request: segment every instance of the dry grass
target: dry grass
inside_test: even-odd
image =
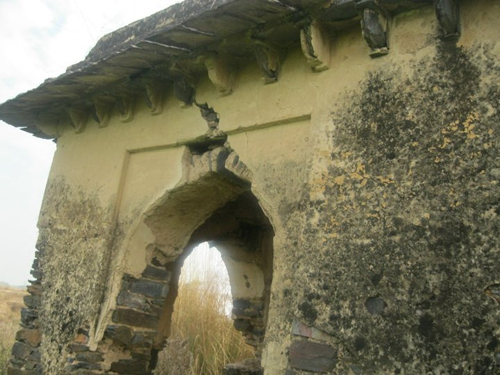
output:
[[[0,375],[8,374],[6,369],[9,360],[11,348],[14,342],[16,332],[19,328],[20,311],[23,306],[23,297],[27,294],[24,289],[5,287],[0,287]]]
[[[245,343],[242,334],[234,329],[232,318],[227,314],[232,303],[228,285],[227,272],[222,275],[220,267],[210,265],[211,261],[204,261],[208,266],[201,272],[191,272],[197,276],[186,280],[186,273],[183,268],[183,274],[180,281],[179,293],[174,306],[174,312],[172,320],[172,334],[166,349],[160,355],[160,359],[156,373],[160,375],[220,375],[226,364],[238,362],[244,359],[254,357],[254,350]],[[171,363],[176,357],[183,359],[184,366],[171,367]],[[184,267],[190,268],[189,264]]]

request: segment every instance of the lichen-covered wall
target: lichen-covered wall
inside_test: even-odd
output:
[[[42,212],[39,221],[40,234],[37,245],[39,256],[43,293],[41,301],[39,318],[43,337],[53,339],[45,339],[41,347],[42,365],[45,373],[58,373],[66,366],[67,346],[81,330],[87,333],[95,326],[95,320],[98,315],[106,282],[110,255],[109,248],[113,228],[109,223],[112,211],[102,206],[98,198],[90,192],[84,191],[80,188],[69,185],[61,178],[52,179],[47,188]]]
[[[288,228],[296,234],[290,272],[294,276],[292,288],[283,291],[293,303],[296,316],[334,337],[342,348],[339,365],[343,374],[349,362],[365,373],[424,373],[438,371],[448,373],[491,374],[498,370],[498,302],[488,296],[487,288],[498,290],[500,250],[499,229],[499,177],[500,65],[489,44],[463,48],[450,44],[437,44],[434,55],[411,61],[404,71],[399,67],[386,67],[368,72],[359,87],[347,93],[347,103],[331,106],[332,120],[326,130],[329,146],[320,178],[310,184],[310,191],[301,203],[303,229]]]

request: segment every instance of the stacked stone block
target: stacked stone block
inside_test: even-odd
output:
[[[263,375],[264,372],[260,364],[260,360],[256,359],[248,359],[239,363],[226,365],[223,371],[223,375]]]
[[[124,275],[121,291],[117,298],[117,307],[112,317],[113,325],[108,326],[105,335],[129,351],[131,359],[122,359],[112,363],[110,368],[111,372],[134,374],[149,374],[156,365],[157,352],[153,347],[153,339],[156,334],[160,318],[169,290],[169,285],[171,278],[171,273],[165,269],[149,265],[144,271],[141,278],[137,279],[129,275]]]
[[[42,369],[40,351],[41,340],[42,336],[39,319],[39,311],[41,303],[42,289],[42,271],[40,270],[39,259],[40,254],[37,250],[31,273],[35,280],[30,280],[30,285],[27,287],[28,295],[24,297],[24,302],[25,306],[21,312],[21,328],[16,335],[16,341],[12,349],[12,354],[10,366],[8,369],[8,375],[35,375],[42,374]]]
[[[87,375],[107,373],[140,374],[150,374],[156,365],[158,351],[153,346],[153,341],[156,334],[162,310],[168,293],[171,273],[163,268],[148,266],[143,273],[141,278],[135,278],[130,275],[124,275],[120,292],[117,298],[117,305],[112,317],[112,323],[106,327],[103,340],[96,351],[90,351],[88,344],[88,333],[85,329],[79,331],[74,343],[69,346],[71,354],[68,360],[68,365],[65,370],[67,372]],[[105,359],[110,346],[118,347],[124,358],[116,359],[110,363]]]
[[[285,375],[296,375],[308,373],[332,373],[338,361],[338,350],[333,344],[334,341],[332,337],[316,328],[307,325],[295,318],[292,324],[292,343],[288,349],[289,365]]]
[[[234,321],[234,327],[244,335],[246,343],[256,348],[256,355],[260,357],[262,343],[264,338],[265,330],[265,322],[264,318],[265,310],[265,304],[262,298],[256,299],[234,299],[232,312]]]

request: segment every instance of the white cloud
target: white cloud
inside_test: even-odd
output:
[[[34,88],[47,78],[57,76],[64,72],[66,67],[82,60],[101,36],[136,20],[147,16],[180,1],[156,0],[144,0],[140,2],[127,0],[0,0],[0,82],[0,103],[19,94]],[[39,209],[55,145],[49,141],[43,141],[0,122],[0,280],[17,285],[26,283],[33,258],[37,233],[36,224]]]

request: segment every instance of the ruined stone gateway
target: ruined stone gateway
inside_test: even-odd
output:
[[[235,325],[255,349],[264,374],[500,374],[500,2],[496,0],[188,0],[103,37],[85,60],[69,68],[64,74],[0,106],[0,118],[39,137],[55,139],[57,147],[38,224],[40,231],[33,275],[8,374],[149,374],[154,370],[157,354],[168,334],[180,268],[186,256],[199,242],[212,241],[222,252],[230,277],[234,301],[233,314]],[[249,374],[249,369],[232,367],[230,374]]]

